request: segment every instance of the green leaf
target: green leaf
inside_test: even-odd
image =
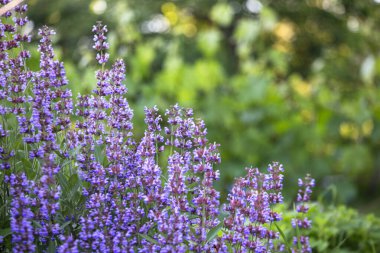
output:
[[[70,221],[68,221],[66,222],[61,225],[61,229],[63,229],[72,222]]]
[[[49,245],[47,251],[49,253],[56,253],[57,249],[56,248],[55,241],[50,240]]]
[[[67,193],[68,199],[72,200],[75,202],[78,198],[80,196],[76,195],[78,192],[78,188],[79,190],[82,185],[82,181],[79,178],[77,174],[73,174],[69,179],[68,183],[69,189]]]
[[[187,187],[190,191],[194,190],[198,188],[197,186],[199,185],[199,182],[194,182],[187,186]]]
[[[57,179],[59,183],[60,186],[62,187],[63,191],[67,191],[65,190],[69,189],[68,181],[64,175],[62,174],[64,173],[58,173],[57,175]]]
[[[192,226],[190,226],[190,231],[192,234],[196,234],[195,228]]]
[[[82,184],[80,179],[79,178],[77,174],[74,174],[70,177],[69,182],[69,187],[71,188],[71,192],[74,192],[75,193],[81,185]]]
[[[144,239],[154,244],[159,244],[159,242],[151,237],[145,234],[143,234],[139,233],[138,235]]]
[[[9,204],[8,203],[4,203],[0,208],[0,212],[5,212],[7,207],[8,207]]]
[[[234,250],[229,242],[227,245],[228,251],[229,253],[233,253],[234,251]]]
[[[213,240],[217,236],[219,232],[223,227],[223,222],[220,222],[217,226],[211,229],[208,233],[206,239],[206,243],[208,243]]]
[[[34,220],[32,222],[35,227],[40,228],[41,228],[41,227],[40,223]]]
[[[1,229],[0,232],[0,236],[5,237],[11,234],[12,234],[11,229],[9,228],[4,228],[6,229]]]
[[[200,217],[200,216],[195,214],[191,214],[189,215],[188,216],[189,220],[192,220]]]

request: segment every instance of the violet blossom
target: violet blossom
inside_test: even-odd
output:
[[[32,210],[33,207],[36,206],[36,198],[31,197],[33,193],[33,189],[35,185],[33,181],[27,179],[26,175],[23,173],[18,175],[12,174],[6,179],[10,184],[10,193],[12,197],[10,213],[10,223],[12,234],[12,242],[13,252],[34,252],[36,248],[34,241],[34,228],[32,222],[34,218],[34,214]]]
[[[311,195],[312,189],[315,185],[315,181],[308,173],[304,179],[298,179],[298,184],[299,188],[297,198],[296,210],[299,215],[296,218],[292,219],[292,226],[298,230],[303,229],[309,229],[311,226],[311,221],[306,215],[309,210],[308,202],[310,202]],[[310,245],[309,238],[306,236],[297,234],[293,239],[293,245],[292,252],[297,253],[307,253],[312,252]]]

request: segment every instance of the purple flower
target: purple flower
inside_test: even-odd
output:
[[[109,54],[105,52],[109,47],[108,43],[106,41],[107,37],[106,39],[105,33],[108,31],[106,26],[103,26],[101,22],[99,22],[95,25],[94,25],[92,30],[94,33],[94,41],[95,43],[93,47],[97,52],[96,59],[97,60],[99,64],[103,64],[107,62],[109,58]]]
[[[25,174],[23,173],[18,175],[12,174],[7,180],[10,184],[10,193],[12,197],[10,215],[11,216],[10,223],[12,234],[12,246],[14,252],[34,252],[36,248],[34,241],[34,229],[32,223],[34,216],[32,209],[36,204],[36,200],[31,197],[34,186],[34,182],[27,179]]]
[[[26,69],[26,61],[30,56],[29,52],[24,50],[19,50],[21,44],[30,42],[30,36],[22,33],[22,28],[28,21],[28,19],[22,15],[26,10],[26,4],[15,9],[17,16],[11,14],[15,12],[8,12],[4,14],[0,22],[0,103],[0,115],[21,115],[25,113],[25,101],[26,103],[25,91],[27,84],[31,78],[31,72]],[[0,160],[0,169],[8,169],[10,166],[9,159],[12,152],[11,147],[1,147],[4,148],[2,157]],[[8,135],[7,124],[2,124],[0,131],[0,140]],[[7,122],[6,118],[3,119]]]
[[[294,228],[298,227],[299,228],[303,228],[307,229],[311,227],[311,222],[312,224],[311,220],[310,220],[306,217],[302,219],[292,219],[291,223]]]
[[[46,26],[39,30],[39,34],[41,38],[38,50],[41,54],[40,63],[40,71],[36,72],[33,77],[33,97],[31,98],[32,110],[32,117],[28,120],[22,116],[18,118],[20,126],[20,132],[26,134],[24,141],[27,143],[37,143],[42,142],[44,149],[37,152],[37,150],[32,150],[31,154],[31,158],[38,157],[42,158],[44,153],[49,153],[58,149],[56,142],[55,133],[65,129],[69,126],[72,106],[71,96],[71,92],[63,89],[62,86],[66,85],[67,81],[62,63],[54,60],[54,52],[51,43],[50,37],[55,33]]]
[[[130,131],[132,130],[133,126],[131,121],[133,117],[133,112],[130,108],[126,98],[122,97],[128,92],[125,86],[122,82],[124,81],[125,77],[125,66],[123,60],[118,60],[113,66],[111,73],[111,82],[110,86],[111,94],[110,102],[112,110],[109,117],[109,125],[116,130],[120,130],[125,131],[128,136],[132,135]]]
[[[63,242],[63,244],[58,248],[58,252],[61,253],[78,253],[80,252],[78,248],[78,240],[74,240],[73,235],[72,237],[71,235],[66,237],[62,236],[61,239]]]
[[[89,251],[122,252],[131,251],[136,247],[138,240],[138,233],[145,233],[153,226],[141,221],[145,214],[142,204],[149,191],[138,193],[142,189],[141,180],[146,178],[140,177],[146,167],[146,173],[154,174],[157,170],[149,159],[144,159],[137,154],[131,131],[133,127],[131,122],[133,113],[124,97],[127,91],[123,83],[125,76],[125,67],[123,61],[119,60],[108,70],[103,67],[96,72],[97,88],[92,96],[78,96],[78,109],[76,113],[80,118],[76,124],[76,130],[68,132],[69,145],[78,148],[76,159],[80,169],[81,179],[89,183],[89,187],[83,190],[86,200],[87,211],[80,219],[81,230],[77,242],[79,249]],[[95,44],[94,48],[98,51],[97,58],[100,64],[104,63],[108,57],[105,51],[108,47],[105,36],[106,28],[99,24],[94,27],[95,37]],[[100,147],[105,151],[107,163],[95,160],[95,150]],[[157,179],[153,179],[156,185],[160,185]]]
[[[125,85],[125,63],[119,59],[109,68],[105,67],[109,59],[106,27],[99,22],[93,28],[96,59],[101,66],[96,73],[96,88],[91,95],[79,95],[75,111],[77,118],[74,129],[70,127],[73,108],[70,90],[64,89],[68,82],[63,64],[55,59],[51,38],[56,33],[45,26],[39,32],[40,70],[32,73],[26,70],[26,60],[30,55],[29,51],[19,50],[21,43],[30,42],[30,37],[19,32],[29,20],[21,14],[26,11],[26,5],[20,5],[14,9],[19,14],[13,17],[10,12],[4,15],[6,21],[0,21],[0,115],[7,116],[15,115],[19,126],[19,133],[28,148],[30,159],[38,165],[36,182],[27,179],[24,173],[15,174],[11,171],[0,172],[11,175],[5,177],[4,184],[9,185],[11,198],[10,222],[12,233],[12,244],[15,252],[28,252],[36,250],[35,241],[39,248],[46,248],[48,241],[59,242],[58,252],[229,252],[229,245],[238,252],[281,252],[278,232],[272,229],[273,223],[282,219],[281,214],[274,211],[273,206],[282,202],[283,168],[279,163],[269,164],[266,174],[254,168],[247,168],[247,175],[236,180],[222,213],[228,216],[222,221],[220,217],[220,194],[213,186],[220,176],[215,167],[221,160],[217,145],[206,140],[207,130],[203,121],[194,118],[193,110],[174,105],[164,112],[165,123],[156,106],[144,109],[147,130],[139,141],[134,140],[132,119],[133,113],[125,96],[127,92]],[[61,188],[56,180],[56,176],[63,176],[60,165],[68,158],[76,160],[75,167],[83,183],[84,211],[76,222],[80,228],[69,229],[70,233],[65,235],[60,222],[69,220],[60,205]],[[299,181],[298,204],[296,209],[300,216],[292,220],[292,225],[303,229],[310,228],[312,222],[304,215],[307,211],[314,180],[309,176]],[[7,147],[0,147],[0,170],[10,169],[11,164],[9,160],[17,154]],[[294,251],[311,252],[308,236],[294,238]],[[210,231],[224,225],[223,235],[209,239]],[[3,123],[0,127],[0,138],[8,137],[10,130]],[[32,93],[29,98],[24,95],[28,82],[32,83]],[[64,142],[59,142],[57,132],[65,137]],[[168,163],[162,163],[164,157]],[[3,5],[9,0],[2,0]]]
[[[20,133],[25,135],[24,140],[26,144],[31,144],[30,159],[40,159],[41,165],[41,175],[40,182],[36,184],[34,192],[37,196],[35,219],[40,225],[35,229],[35,233],[39,236],[39,240],[43,243],[56,238],[61,232],[60,227],[56,220],[60,206],[59,205],[60,187],[56,185],[55,176],[61,168],[57,165],[56,158],[56,153],[62,154],[56,140],[56,133],[67,128],[70,123],[71,107],[72,109],[71,93],[63,88],[67,83],[62,63],[54,60],[54,52],[52,47],[50,37],[55,33],[46,26],[39,30],[39,34],[41,38],[38,50],[41,54],[40,61],[40,71],[33,73],[33,93],[30,99],[32,115],[29,119],[23,116],[17,116],[20,128]]]
[[[159,252],[185,252],[188,250],[188,246],[186,244],[190,239],[189,234],[190,230],[189,225],[189,221],[188,217],[184,214],[180,212],[179,207],[172,209],[170,214],[167,209],[150,215],[157,224],[157,230],[161,232],[157,236]]]
[[[310,196],[312,192],[312,189],[315,185],[315,181],[313,178],[312,179],[308,173],[307,176],[303,179],[298,179],[298,185],[300,188],[297,195],[297,201],[300,202],[307,202],[310,200]]]
[[[305,217],[309,209],[308,204],[307,204],[310,200],[312,189],[315,185],[315,181],[308,173],[304,179],[298,179],[298,184],[299,188],[297,196],[297,201],[296,210],[299,215],[291,221],[293,227],[300,229],[308,229],[312,226],[312,221]],[[306,236],[300,236],[294,237],[293,244],[292,252],[300,252],[304,253],[311,252],[311,246],[310,248],[309,238]]]
[[[282,202],[282,197],[281,193],[282,189],[283,171],[282,165],[275,163],[269,165],[267,174],[261,172],[256,168],[248,168],[246,177],[237,179],[234,185],[231,192],[228,196],[229,203],[223,209],[230,214],[225,220],[224,225],[229,231],[223,235],[223,240],[234,247],[241,247],[242,251],[249,250],[256,252],[273,252],[277,249],[277,245],[273,241],[279,238],[279,233],[271,229],[270,223],[281,220],[281,215],[272,210],[272,205]]]
[[[296,245],[300,244],[300,248],[292,248],[292,253],[311,253],[312,251],[311,247],[310,246],[309,238],[306,236],[301,236],[298,238],[299,237],[294,237],[293,240],[293,244]]]

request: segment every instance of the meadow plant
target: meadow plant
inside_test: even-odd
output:
[[[2,17],[0,25],[0,91],[2,123],[0,127],[1,189],[1,220],[0,251],[5,252],[224,252],[311,252],[308,237],[300,232],[312,226],[307,216],[307,207],[314,181],[309,175],[300,181],[296,209],[299,214],[291,223],[296,230],[293,247],[277,224],[283,216],[276,210],[276,206],[283,203],[283,166],[276,162],[269,165],[266,174],[255,168],[247,168],[247,175],[236,180],[225,204],[221,205],[220,193],[213,186],[221,174],[214,168],[222,161],[218,149],[219,145],[208,141],[207,130],[203,121],[194,117],[192,109],[184,108],[178,105],[171,106],[162,116],[157,107],[145,108],[146,131],[140,140],[133,136],[133,112],[126,99],[127,89],[124,84],[126,67],[122,60],[118,60],[109,67],[108,45],[106,36],[107,28],[99,22],[93,27],[94,37],[94,48],[99,69],[96,73],[97,86],[91,95],[78,95],[77,103],[73,105],[71,91],[65,88],[68,82],[62,62],[56,61],[51,39],[55,32],[47,27],[39,29],[39,41],[40,65],[38,71],[29,71],[26,62],[31,53],[23,49],[23,43],[30,42],[30,36],[23,34],[22,27],[29,21],[22,15],[28,6],[22,5]],[[10,1],[2,0],[0,4],[5,5]],[[76,202],[72,207],[67,200]]]

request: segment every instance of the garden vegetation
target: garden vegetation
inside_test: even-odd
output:
[[[117,60],[109,69],[106,36],[107,28],[99,22],[93,27],[94,37],[94,48],[99,69],[96,73],[97,86],[92,95],[78,95],[77,104],[73,104],[71,91],[65,88],[68,83],[63,63],[55,59],[51,38],[55,32],[44,25],[39,31],[40,68],[36,71],[31,71],[26,63],[31,54],[24,48],[30,41],[30,35],[22,33],[22,28],[29,22],[25,15],[27,5],[16,6],[14,13],[6,12],[0,23],[1,51],[1,110],[2,122],[0,126],[1,140],[1,224],[6,227],[0,237],[2,251],[25,252],[229,252],[311,252],[309,237],[302,235],[301,230],[310,228],[311,222],[306,215],[314,180],[308,176],[298,182],[300,188],[295,209],[300,214],[291,221],[295,231],[294,237],[288,239],[276,223],[282,220],[282,214],[274,209],[276,205],[282,203],[283,167],[278,163],[271,163],[265,173],[255,168],[247,168],[247,176],[237,179],[224,205],[220,206],[220,194],[214,187],[214,182],[219,179],[219,171],[213,167],[221,161],[217,144],[207,141],[207,130],[203,121],[194,117],[192,109],[183,108],[178,105],[171,106],[162,116],[157,107],[145,108],[146,132],[141,140],[135,140],[133,133],[133,112],[126,99],[125,66],[123,60]]]

